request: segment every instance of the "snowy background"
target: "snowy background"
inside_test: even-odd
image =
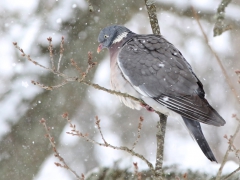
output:
[[[85,142],[81,139],[67,135],[68,127],[60,115],[68,111],[72,120],[82,132],[87,132],[95,139],[102,141],[94,123],[94,118],[97,114],[101,120],[103,133],[108,142],[114,145],[123,145],[130,146],[134,141],[140,116],[144,117],[142,133],[140,141],[136,148],[137,152],[141,153],[155,164],[155,150],[156,144],[155,137],[157,116],[144,110],[139,111],[131,110],[119,103],[117,98],[104,92],[75,83],[51,92],[47,92],[38,87],[31,84],[31,80],[36,80],[49,85],[57,84],[62,81],[48,72],[34,65],[22,57],[11,43],[16,41],[20,47],[35,60],[46,66],[50,65],[47,50],[47,39],[50,35],[53,39],[54,51],[57,61],[59,54],[59,44],[61,36],[65,36],[65,51],[61,69],[66,74],[75,74],[68,61],[73,58],[80,64],[85,67],[87,58],[87,52],[92,50],[94,59],[99,62],[96,70],[91,72],[89,79],[109,89],[109,56],[107,50],[98,55],[96,51],[98,45],[97,38],[99,31],[106,26],[112,24],[122,24],[134,32],[149,35],[151,31],[144,2],[112,1],[93,1],[94,13],[88,12],[88,4],[83,0],[52,1],[11,0],[7,1],[0,1],[0,16],[1,20],[0,31],[0,124],[0,176],[6,179],[23,179],[46,180],[51,179],[66,180],[74,179],[73,175],[63,169],[55,167],[54,162],[58,161],[53,155],[48,142],[44,137],[44,130],[38,122],[42,117],[48,120],[61,154],[71,167],[79,173],[86,173],[96,167],[101,166],[112,166],[115,162],[120,160],[120,167],[133,169],[132,162],[138,162],[139,169],[147,169],[146,164],[140,160],[125,153],[107,148],[99,147]],[[217,37],[213,37],[214,16],[220,1],[208,1],[184,0],[180,1],[158,0],[157,5],[158,16],[162,35],[179,49],[191,65],[204,86],[208,100],[227,122],[226,126],[218,128],[206,125],[202,125],[205,136],[220,163],[227,148],[227,143],[223,136],[233,134],[236,126],[235,120],[231,118],[232,114],[239,112],[239,106],[227,84],[216,60],[207,46],[190,9],[190,4],[194,6],[199,15],[204,29],[209,39],[209,43],[219,56],[239,94],[239,87],[234,70],[239,69],[240,65],[239,57],[240,27],[240,5],[239,1],[233,1],[226,9],[226,22],[232,25],[233,29]],[[180,171],[190,169],[215,175],[220,165],[209,161],[203,154],[181,123],[169,117],[167,128],[164,162],[166,166],[177,164]],[[232,153],[224,169],[223,173],[230,173],[238,167],[236,159]],[[239,142],[235,144],[240,146]]]

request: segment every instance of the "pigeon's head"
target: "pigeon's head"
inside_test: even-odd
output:
[[[131,32],[130,30],[123,26],[115,25],[111,25],[113,26],[104,27],[106,28],[102,29],[98,37],[98,42],[100,43],[97,50],[98,54],[102,49],[106,48],[108,48],[113,44],[119,42],[124,38],[126,37],[129,32]]]

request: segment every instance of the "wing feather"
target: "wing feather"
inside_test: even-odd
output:
[[[222,118],[210,105],[204,97],[205,93],[201,83],[193,72],[191,67],[182,55],[180,51],[175,48],[172,44],[165,40],[162,36],[150,35],[136,35],[124,45],[119,53],[118,60],[118,65],[125,77],[140,94],[150,97],[162,105],[176,112],[184,117],[208,124],[211,124],[217,126],[223,125],[226,123]]]

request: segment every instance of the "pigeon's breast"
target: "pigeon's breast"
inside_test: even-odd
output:
[[[133,96],[137,98],[140,98],[140,95],[132,86],[124,77],[120,69],[119,68],[117,63],[111,63],[111,74],[110,83],[113,90],[118,91],[124,93],[126,93]],[[127,98],[120,96],[118,96],[119,100],[127,106],[133,109],[135,109],[140,110],[142,106],[141,106],[139,102],[129,99],[131,98]]]
[[[111,72],[110,83],[113,90],[123,93],[126,93],[137,98],[139,98],[141,97],[140,93],[135,90],[134,88],[123,75],[118,65],[117,61],[118,55],[121,49],[123,42],[118,42],[110,47],[109,49],[110,53],[110,66]],[[129,99],[131,98],[127,98],[120,96],[118,96],[119,100],[127,106],[133,109],[135,109],[140,110],[142,107],[139,102]]]

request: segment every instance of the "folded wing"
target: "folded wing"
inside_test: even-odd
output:
[[[222,118],[210,105],[204,97],[205,93],[201,83],[193,72],[190,66],[179,51],[170,43],[161,36],[151,35],[136,35],[124,45],[119,54],[118,59],[118,64],[124,76],[138,92],[145,96],[151,97],[152,98],[159,103],[176,112],[182,116],[200,122],[217,126],[221,126],[225,124],[225,122]]]

